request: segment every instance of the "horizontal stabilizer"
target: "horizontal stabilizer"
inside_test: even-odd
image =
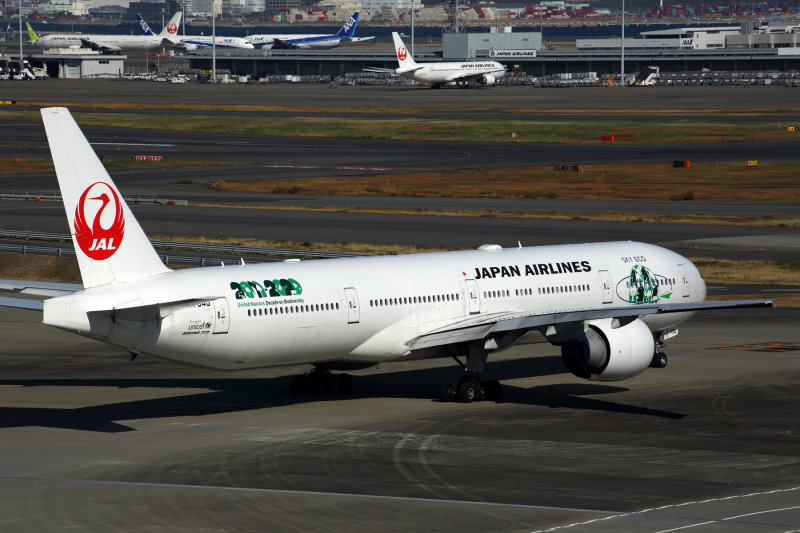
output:
[[[43,311],[43,302],[39,300],[35,300],[19,298],[5,297],[0,297],[0,307],[8,307]]]
[[[83,286],[79,284],[14,280],[0,280],[0,291],[10,291],[22,294],[52,297],[62,296],[83,290]]]

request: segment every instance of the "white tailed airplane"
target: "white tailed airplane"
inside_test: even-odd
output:
[[[355,12],[345,23],[338,33],[334,34],[259,34],[247,36],[247,40],[257,48],[274,49],[326,49],[348,44],[371,40],[375,37],[358,38],[354,36],[360,12]]]
[[[90,48],[105,53],[115,53],[126,49],[133,50],[142,50],[169,47],[173,44],[170,38],[176,36],[182,13],[177,12],[159,34],[138,35],[134,36],[128,35],[110,35],[104,34],[94,35],[72,34],[50,34],[39,37],[26,21],[30,43],[43,48]]]
[[[173,21],[177,16],[177,22],[175,25],[175,32],[170,36],[170,40],[173,45],[178,45],[189,51],[201,48],[209,48],[213,45],[219,48],[229,48],[252,49],[255,47],[244,38],[234,37],[195,35],[179,35],[177,31],[180,25],[180,11],[173,17]],[[137,13],[136,16],[146,36],[147,35],[154,35],[140,14]]]
[[[434,89],[450,83],[463,84],[473,81],[481,85],[490,86],[494,85],[498,79],[502,78],[506,73],[505,66],[495,61],[480,61],[416,63],[397,32],[393,32],[392,36],[399,67],[393,71],[401,76],[418,81],[431,84]],[[364,69],[368,70],[381,70],[379,69]]]
[[[0,305],[43,309],[43,323],[127,349],[133,357],[141,353],[214,369],[229,370],[309,363],[317,370],[292,380],[293,389],[335,392],[350,387],[348,374],[330,374],[332,368],[441,357],[466,357],[460,377],[441,386],[443,398],[468,402],[500,395],[500,383],[480,379],[488,356],[520,342],[531,333],[560,347],[565,368],[582,379],[605,381],[623,380],[638,375],[649,366],[664,367],[667,361],[660,348],[696,310],[771,305],[771,301],[705,302],[706,284],[690,260],[663,248],[634,241],[502,249],[497,245],[485,245],[476,250],[377,257],[346,258],[171,270],[162,263],[120,193],[66,108],[46,108],[41,111],[83,281],[82,291],[65,284],[5,281],[3,288],[56,297],[41,301],[1,298]]]

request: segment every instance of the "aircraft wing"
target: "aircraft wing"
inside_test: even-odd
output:
[[[272,49],[299,49],[299,46],[288,41],[281,40],[277,38],[273,40]]]
[[[364,72],[385,73],[389,73],[394,74],[396,69],[391,68],[371,67],[366,67],[361,70]]]
[[[457,73],[447,78],[447,82],[455,82],[475,79],[487,73],[488,72],[482,72],[469,72]]]
[[[104,44],[97,42],[92,39],[86,38],[82,38],[81,41],[83,47],[90,48],[93,50],[99,51],[103,53],[117,53],[123,50],[118,46],[108,44]]]
[[[179,40],[174,38],[164,37],[161,41],[159,48],[183,48],[183,43]]]
[[[341,44],[353,44],[367,41],[376,39],[373,35],[369,37],[343,37],[339,40]]]
[[[738,301],[714,301],[647,305],[605,308],[544,314],[531,314],[510,312],[479,315],[435,329],[416,338],[407,343],[411,351],[483,339],[488,339],[489,335],[515,331],[522,332],[547,326],[607,318],[626,319],[632,320],[645,315],[662,313],[689,312],[704,310],[726,308],[772,307],[772,300],[742,300]]]
[[[426,65],[419,64],[415,64],[415,65],[402,68],[399,68],[395,70],[396,73],[401,75],[409,73],[415,72],[423,68],[425,68]]]

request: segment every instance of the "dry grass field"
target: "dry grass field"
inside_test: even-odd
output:
[[[580,171],[556,171],[551,167],[537,167],[494,169],[478,169],[369,176],[361,176],[238,183],[231,183],[221,180],[212,184],[212,188],[225,191],[273,193],[322,194],[423,197],[548,198],[575,199],[739,201],[748,200],[800,200],[800,176],[794,163],[770,163],[748,168],[744,159],[738,162],[696,164],[688,168],[672,168],[672,164],[627,164],[582,166]]]

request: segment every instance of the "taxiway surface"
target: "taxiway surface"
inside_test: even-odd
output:
[[[0,526],[5,531],[41,531],[73,528],[83,531],[255,531],[602,531],[783,531],[800,528],[800,420],[795,412],[800,381],[799,309],[778,308],[697,314],[668,345],[669,366],[621,383],[587,383],[565,372],[555,347],[544,345],[518,347],[490,361],[487,372],[505,383],[504,399],[496,403],[456,404],[433,400],[439,383],[459,372],[453,362],[442,360],[401,363],[355,372],[356,393],[350,397],[299,398],[288,395],[290,375],[302,369],[288,368],[222,374],[141,356],[131,363],[125,352],[41,325],[38,312],[0,309],[0,439],[4,452],[0,458]]]
[[[50,79],[33,83],[3,83],[4,99],[17,101],[19,105],[48,103],[53,104],[94,104],[100,102],[158,104],[214,105],[227,104],[269,106],[278,110],[282,107],[325,108],[336,114],[338,108],[355,107],[390,108],[394,110],[412,109],[445,110],[474,113],[536,109],[548,111],[581,109],[640,110],[683,109],[702,114],[715,114],[717,110],[750,112],[754,109],[780,110],[781,115],[787,118],[797,118],[800,112],[796,107],[787,104],[796,94],[796,88],[769,86],[670,86],[639,88],[606,87],[566,88],[537,88],[530,86],[495,87],[470,90],[432,90],[426,86],[412,87],[344,86],[331,90],[327,84],[167,84],[142,81]]]
[[[146,162],[137,170],[114,173],[114,177],[126,194],[138,194],[167,189],[169,185],[188,180],[210,183],[222,179],[232,182],[413,173],[435,171],[475,170],[485,168],[516,168],[534,166],[637,163],[660,163],[671,166],[674,160],[689,160],[695,163],[757,160],[763,163],[797,161],[799,142],[795,139],[759,140],[748,142],[716,142],[695,144],[579,144],[440,142],[291,137],[159,131],[87,126],[82,129],[98,154],[111,159],[125,159],[137,155],[158,155],[168,161],[177,158],[181,161],[198,163],[206,161],[212,164],[166,169],[148,169]],[[49,151],[43,127],[40,123],[16,123],[6,120],[0,115],[0,146],[7,158],[49,158]],[[3,189],[51,190],[56,186],[50,174],[7,174],[2,177]]]

